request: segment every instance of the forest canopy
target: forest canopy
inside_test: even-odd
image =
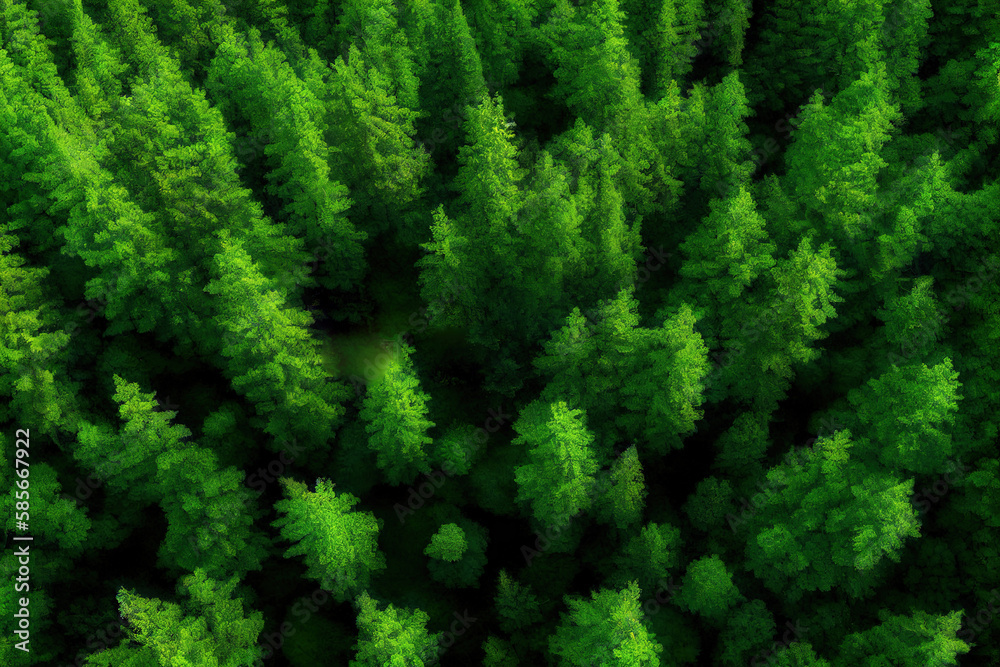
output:
[[[0,0],[0,508],[5,526],[0,665],[79,667],[430,667],[435,665],[917,667],[1000,664],[1000,12],[977,0],[404,0]]]

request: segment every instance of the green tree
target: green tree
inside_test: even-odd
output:
[[[631,581],[637,582],[646,597],[653,595],[657,587],[670,570],[679,564],[682,542],[679,529],[667,523],[648,522],[637,532],[631,535],[623,547],[613,557],[613,574],[611,580],[618,585],[625,586]]]
[[[549,640],[549,650],[570,665],[610,667],[614,665],[634,665],[638,667],[658,667],[663,648],[643,624],[639,597],[640,591],[634,582],[620,591],[605,589],[591,593],[592,600],[564,598],[570,612],[561,614],[560,624]]]
[[[139,643],[147,651],[130,654],[121,650],[128,644],[122,643],[115,658],[124,660],[121,664],[130,664],[125,660],[135,660],[135,664],[144,664],[145,655],[152,654],[159,664],[172,664],[210,665],[222,667],[237,667],[261,658],[261,650],[255,643],[264,625],[262,614],[254,611],[249,618],[244,617],[242,601],[230,599],[238,580],[234,578],[223,584],[206,577],[202,571],[196,571],[194,575],[185,578],[180,589],[190,595],[193,614],[187,614],[180,605],[155,598],[146,598],[124,588],[117,593],[120,614],[127,621],[125,642]],[[103,660],[89,664],[113,664]]]
[[[915,280],[909,293],[885,299],[885,307],[878,310],[874,314],[885,323],[884,332],[891,362],[901,363],[912,357],[919,360],[925,357],[934,347],[937,340],[942,337],[942,317],[933,289],[933,278],[929,276],[921,276]]]
[[[539,599],[532,591],[532,587],[521,583],[509,575],[505,569],[501,569],[499,576],[494,604],[500,617],[500,625],[504,632],[512,634],[543,619]]]
[[[147,393],[141,391],[139,385],[114,374],[115,393],[112,398],[118,403],[118,413],[123,424],[119,430],[106,423],[81,422],[78,437],[79,444],[73,451],[74,456],[87,468],[98,472],[98,477],[106,480],[109,488],[124,493],[133,503],[146,504],[160,499],[157,483],[159,473],[158,458],[172,451],[180,451],[189,446],[183,441],[193,434],[184,425],[171,423],[177,413],[172,411],[157,411],[153,392]]]
[[[79,104],[95,122],[99,123],[105,115],[116,111],[122,91],[122,76],[128,66],[121,62],[118,51],[109,44],[100,26],[94,23],[84,11],[80,2],[74,2],[68,11],[73,31],[71,40],[77,65],[73,72],[71,85],[75,85]]]
[[[469,122],[473,114],[468,108],[476,109],[492,94],[483,73],[483,64],[462,3],[457,0],[446,0],[434,3],[426,10],[418,5],[410,11],[420,14],[420,22],[424,24],[421,31],[424,44],[423,73],[421,77],[420,104],[424,120],[418,123],[420,137],[429,137],[431,152],[451,156],[462,143],[460,128]]]
[[[722,664],[728,667],[745,666],[749,661],[750,651],[761,650],[770,645],[770,638],[774,635],[775,627],[774,618],[762,600],[754,599],[739,604],[727,618],[719,637],[717,654]]]
[[[450,562],[460,561],[468,546],[464,532],[456,523],[443,524],[432,537],[430,544],[424,550],[424,555]]]
[[[499,89],[505,89],[517,82],[522,68],[526,51],[534,46],[533,24],[537,18],[539,7],[534,3],[527,0],[502,1],[498,0],[467,0],[468,11],[467,15],[482,63],[484,77]]]
[[[642,255],[641,219],[628,220],[623,198],[616,183],[616,178],[622,167],[623,158],[615,147],[610,135],[606,133],[593,141],[589,127],[584,125],[582,139],[591,145],[595,155],[592,169],[584,169],[578,181],[575,200],[577,211],[581,214],[580,231],[582,243],[580,267],[579,287],[573,291],[576,303],[592,303],[599,299],[614,298],[620,290],[633,285],[636,271],[636,263]]]
[[[785,159],[788,169],[786,178],[792,194],[804,209],[795,233],[818,227],[836,239],[844,241],[845,249],[858,253],[867,246],[861,240],[873,237],[871,220],[876,210],[875,192],[878,172],[888,164],[878,155],[902,114],[887,88],[885,68],[881,63],[859,74],[858,78],[835,97],[829,106],[824,105],[822,93],[817,91],[801,114]],[[865,262],[863,256],[856,261]]]
[[[221,468],[212,450],[198,447],[166,451],[157,458],[159,490],[162,496],[160,503],[167,518],[168,529],[159,551],[159,564],[168,569],[193,571],[200,568],[210,577],[237,576],[241,578],[249,571],[259,569],[267,556],[267,539],[253,528],[254,521],[262,515],[252,499],[255,493],[243,483],[244,474],[234,467]]]
[[[460,168],[454,184],[460,193],[454,209],[462,212],[451,221],[441,206],[434,212],[433,241],[421,245],[429,254],[419,259],[421,294],[437,327],[460,326],[468,329],[471,341],[494,350],[499,349],[501,340],[519,341],[524,346],[541,328],[540,321],[523,313],[524,291],[532,282],[522,267],[526,244],[516,231],[516,215],[524,201],[519,185],[526,172],[517,163],[518,152],[505,116],[502,99],[487,97],[475,108],[470,107],[466,127],[468,140],[459,153]],[[499,303],[491,296],[497,288],[510,296]],[[454,295],[456,287],[463,288]]]
[[[830,662],[823,658],[817,656],[812,646],[809,642],[794,641],[775,653],[769,654],[769,658],[773,654],[773,661],[770,663],[778,667],[830,667]]]
[[[713,379],[710,396],[718,397],[731,382],[729,394],[740,400],[755,402],[758,407],[770,412],[783,397],[792,376],[794,364],[808,362],[819,357],[820,351],[809,346],[826,335],[819,327],[836,315],[833,304],[844,300],[833,289],[846,271],[837,268],[830,243],[825,243],[814,251],[810,237],[805,237],[786,259],[780,260],[770,269],[764,298],[742,303],[735,309],[734,316],[723,323],[723,346],[727,352],[727,362]]]
[[[226,25],[215,30],[219,44],[207,74],[206,86],[231,121],[243,121],[252,136],[265,136],[268,140],[261,156],[250,156],[266,160],[267,190],[284,203],[277,221],[285,225],[290,233],[304,240],[308,249],[325,248],[329,253],[324,257],[322,283],[329,288],[349,290],[360,281],[366,269],[361,243],[366,237],[366,233],[356,230],[346,214],[352,203],[346,187],[330,176],[331,151],[323,135],[327,112],[324,104],[296,74],[283,53],[270,44],[265,45],[258,31],[252,29],[246,38]],[[303,285],[311,284],[313,277],[300,276]]]
[[[746,56],[746,70],[753,80],[757,95],[751,101],[755,106],[761,104],[777,110],[788,100],[799,101],[819,87],[842,91],[871,65],[885,58],[883,39],[883,24],[889,0],[880,0],[863,5],[800,3],[778,0],[762,18],[762,38]],[[836,74],[826,77],[819,72],[833,63],[837,64]],[[911,21],[910,6],[907,2],[903,20]],[[897,48],[902,45],[894,41],[890,44]],[[780,71],[782,76],[773,76],[774,71]]]
[[[598,465],[591,448],[594,437],[586,428],[584,410],[571,410],[565,402],[547,403],[535,402],[522,411],[514,425],[518,435],[511,444],[526,446],[528,463],[516,468],[515,477],[518,488],[517,501],[530,505],[533,517],[544,526],[564,525],[573,516],[588,509],[594,501],[590,491]]]
[[[359,634],[355,647],[356,655],[350,662],[350,667],[423,667],[434,663],[436,658],[443,633],[429,634],[425,626],[429,618],[426,613],[418,609],[412,611],[397,608],[390,603],[384,610],[380,610],[376,601],[369,596],[367,592],[362,592],[355,600],[358,610],[357,623]]]
[[[260,417],[255,421],[278,440],[293,435],[312,450],[323,448],[342,418],[344,410],[341,404],[351,391],[345,383],[330,383],[318,350],[320,344],[307,329],[313,318],[305,310],[289,307],[274,281],[265,277],[239,241],[223,234],[224,251],[215,256],[212,268],[213,278],[203,290],[214,295],[215,324],[221,334],[221,355],[226,359],[224,366],[234,389],[256,405]]]
[[[425,192],[422,181],[430,175],[430,156],[415,143],[417,112],[392,94],[392,83],[379,62],[351,45],[347,54],[332,63],[333,72],[323,101],[327,112],[325,122],[328,126],[325,136],[328,145],[338,147],[331,157],[332,171],[347,185],[355,202],[353,215],[360,225],[364,223],[370,237],[395,227],[403,227],[406,232],[402,238],[408,242],[424,239],[423,229],[425,213],[417,208],[418,201]]]
[[[805,591],[829,590],[834,586],[841,587],[851,599],[865,596],[885,575],[888,561],[899,562],[904,539],[920,535],[916,511],[910,501],[914,480],[905,481],[850,457],[851,431],[843,428],[830,437],[821,437],[812,448],[767,472],[768,493],[763,505],[752,517],[750,535],[745,551],[746,563],[770,590],[783,592],[788,600],[798,600]]]
[[[45,280],[50,273],[49,267],[28,267],[22,255],[13,252],[17,244],[17,237],[5,233],[6,227],[0,223],[0,396],[6,398],[0,408],[0,421],[17,419],[18,423],[30,423],[32,428],[51,437],[63,426],[69,426],[74,420],[81,384],[69,380],[66,370],[73,348],[69,346],[70,337],[66,330],[45,331],[56,328],[63,313],[52,307]],[[71,331],[78,325],[73,322],[64,326]]]
[[[949,426],[955,422],[962,383],[958,382],[958,372],[953,369],[951,359],[947,357],[931,368],[923,363],[895,366],[885,374],[868,382],[866,386],[849,394],[847,398],[856,411],[857,431],[878,446],[877,459],[886,468],[920,474],[933,474],[940,471],[946,459],[956,454]]]
[[[717,623],[721,621],[724,615],[730,608],[744,599],[732,581],[732,576],[718,555],[713,554],[694,561],[688,567],[675,600],[681,607],[705,617]]]
[[[702,402],[700,381],[708,372],[707,349],[694,326],[696,317],[685,303],[659,327],[651,329],[639,327],[638,304],[631,290],[623,289],[614,300],[601,303],[591,314],[592,326],[577,308],[567,317],[565,326],[554,332],[544,346],[544,354],[533,361],[534,366],[551,378],[542,397],[558,398],[578,404],[592,415],[596,424],[608,424],[602,431],[602,454],[610,442],[641,437],[656,451],[662,453],[681,445],[683,435],[692,431],[701,414],[697,407]]]
[[[697,303],[706,310],[704,330],[714,333],[721,331],[723,323],[735,315],[734,311],[740,308],[744,294],[753,290],[759,279],[775,266],[776,244],[770,242],[764,219],[758,212],[753,196],[742,184],[708,203],[710,212],[703,222],[679,245],[686,258],[679,271],[683,279],[668,295],[669,303]]]
[[[684,510],[695,527],[702,531],[711,532],[719,528],[724,522],[724,515],[733,508],[734,492],[728,479],[711,476],[699,482],[695,493],[690,496],[684,506]]]
[[[350,510],[360,500],[349,493],[336,494],[329,480],[317,479],[315,491],[309,491],[304,483],[281,477],[287,498],[274,504],[282,516],[271,524],[281,529],[283,539],[296,543],[284,553],[285,557],[304,556],[308,570],[306,576],[315,579],[339,601],[345,601],[367,586],[372,575],[385,567],[385,557],[378,551],[377,538],[383,522],[370,513]]]
[[[837,667],[856,664],[858,660],[875,660],[882,664],[891,664],[903,667],[943,667],[960,664],[956,656],[970,652],[971,647],[956,636],[961,626],[961,610],[938,616],[918,609],[909,614],[893,614],[886,610],[878,610],[880,624],[869,629],[847,635],[841,643],[839,652],[833,663]]]
[[[485,654],[483,661],[483,667],[515,667],[519,664],[517,656],[511,643],[492,635],[483,642],[482,647]]]
[[[732,72],[710,90],[705,109],[705,143],[699,147],[702,152],[699,157],[702,164],[700,186],[703,193],[709,197],[726,196],[735,188],[747,185],[754,170],[753,164],[748,158],[751,151],[751,145],[747,137],[748,129],[744,119],[752,115],[753,111],[747,101],[745,91],[737,70]]]
[[[645,499],[648,494],[645,484],[636,446],[633,444],[623,452],[613,463],[610,472],[609,484],[596,502],[595,515],[599,521],[615,525],[622,534],[631,525],[639,522],[643,514]]]
[[[348,59],[352,62],[359,52],[366,62],[378,68],[385,75],[388,85],[387,94],[395,98],[401,107],[415,112],[418,108],[418,89],[421,83],[415,73],[414,56],[404,31],[400,29],[398,22],[399,8],[390,0],[346,0],[339,4],[335,34],[339,38],[341,55],[345,56],[351,46],[357,51]]]
[[[56,471],[47,462],[31,461],[30,456],[26,460],[29,464],[30,475],[26,478],[17,477],[9,480],[10,492],[0,498],[0,507],[8,518],[4,527],[7,532],[14,533],[17,504],[27,502],[31,517],[31,535],[56,547],[50,557],[50,567],[69,566],[73,557],[78,557],[88,541],[93,526],[85,508],[79,506],[71,499],[62,494]],[[8,458],[6,448],[0,455],[0,462],[10,470],[21,470]]]
[[[475,586],[486,563],[485,553],[488,533],[486,529],[473,522],[462,520],[459,524],[451,523],[442,525],[423,552],[430,557],[428,565],[432,578],[450,588]]]
[[[430,472],[429,457],[425,447],[433,441],[426,433],[435,424],[427,419],[426,402],[431,398],[419,389],[420,385],[409,356],[414,350],[406,344],[398,344],[382,378],[368,386],[360,416],[367,424],[365,428],[369,435],[368,445],[377,455],[377,462],[391,484],[409,483],[421,472]]]
[[[769,421],[767,413],[750,411],[741,413],[715,443],[719,452],[714,464],[723,472],[736,478],[749,478],[758,477],[757,473],[763,473],[763,460],[770,443],[768,425]]]

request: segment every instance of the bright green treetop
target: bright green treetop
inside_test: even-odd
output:
[[[620,591],[605,589],[591,593],[592,600],[565,598],[570,612],[561,614],[561,622],[549,640],[549,650],[560,657],[567,664],[581,667],[595,665],[599,667],[659,667],[660,661],[659,654],[664,650],[653,634],[648,631],[642,621],[643,612],[640,606],[640,590],[634,582]]]
[[[378,465],[385,473],[391,484],[411,483],[419,472],[430,472],[427,446],[433,441],[426,433],[435,424],[427,419],[428,408],[426,404],[430,397],[420,390],[420,384],[409,356],[414,350],[406,344],[399,344],[396,348],[383,377],[368,386],[359,416],[365,421],[369,448],[376,452]]]
[[[377,602],[369,596],[367,592],[363,592],[355,599],[358,610],[357,623],[359,634],[355,649],[355,659],[350,661],[350,667],[423,667],[434,663],[439,649],[438,644],[443,634],[429,634],[425,626],[429,619],[426,613],[418,609],[412,611],[398,608],[391,604],[381,611]]]
[[[382,522],[370,513],[350,510],[360,500],[349,493],[336,494],[329,480],[317,479],[315,491],[308,491],[306,484],[286,478],[281,478],[287,498],[275,503],[275,508],[283,515],[273,523],[281,532],[283,539],[297,543],[285,552],[285,557],[303,555],[308,569],[307,576],[316,580],[339,601],[345,601],[367,586],[372,575],[385,567],[385,558],[378,549],[377,538]]]

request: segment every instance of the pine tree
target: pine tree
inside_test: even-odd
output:
[[[429,619],[427,614],[420,610],[399,609],[390,603],[384,610],[380,610],[377,602],[363,591],[356,599],[358,610],[357,622],[359,633],[358,640],[355,645],[356,659],[350,661],[350,667],[383,667],[387,665],[394,667],[421,667],[434,664],[443,633],[429,634],[425,626]]]
[[[947,459],[963,452],[954,450],[949,427],[955,422],[962,383],[958,381],[959,372],[953,369],[951,359],[946,357],[938,364],[932,367],[922,364],[910,364],[894,367],[883,375],[868,382],[865,387],[849,394],[847,398],[856,411],[859,432],[878,445],[875,455],[881,464],[890,469],[920,474],[933,474],[939,472]]]
[[[892,614],[886,610],[879,610],[878,616],[881,623],[867,630],[850,634],[841,643],[840,650],[833,664],[837,667],[855,664],[857,660],[876,660],[905,667],[943,667],[960,664],[956,656],[970,652],[971,647],[956,636],[961,625],[962,612],[957,610],[947,614],[935,615],[916,609],[910,614]]]
[[[563,526],[573,516],[589,508],[594,500],[589,491],[598,465],[591,450],[593,439],[585,424],[585,411],[571,410],[565,402],[552,403],[536,402],[523,410],[513,426],[519,435],[511,443],[515,445],[527,445],[528,464],[516,468],[515,477],[518,487],[517,501],[529,504],[534,518],[544,526]]]
[[[436,424],[427,419],[426,402],[431,398],[422,391],[409,356],[414,350],[406,344],[397,345],[383,378],[368,386],[360,416],[367,424],[365,428],[369,434],[368,447],[377,453],[378,464],[391,484],[411,483],[419,472],[428,473],[430,469],[427,447],[432,441],[426,432]]]
[[[366,269],[361,243],[367,235],[357,229],[345,215],[352,203],[347,188],[330,173],[331,150],[322,135],[327,113],[324,103],[297,75],[282,53],[269,44],[265,46],[256,29],[245,38],[227,26],[216,29],[219,46],[208,72],[206,86],[220,102],[230,120],[247,122],[250,134],[269,138],[261,157],[266,160],[268,191],[284,202],[279,219],[294,236],[304,239],[307,249],[325,248],[328,252],[323,261],[323,285],[349,291],[362,277]],[[302,276],[303,285],[311,284],[313,277]]]
[[[212,269],[213,278],[204,290],[214,296],[215,323],[222,336],[220,354],[227,359],[225,367],[235,390],[257,405],[266,431],[281,439],[293,434],[311,449],[322,448],[339,422],[344,410],[341,404],[351,390],[344,384],[328,382],[317,347],[320,343],[311,337],[307,329],[313,318],[305,311],[288,307],[273,281],[266,278],[240,243],[222,234],[225,249],[214,258]]]
[[[355,202],[355,219],[359,222],[368,221],[365,228],[371,237],[394,227],[415,225],[403,214],[416,206],[424,191],[422,181],[429,176],[431,164],[429,155],[415,143],[417,113],[402,100],[394,97],[392,83],[379,61],[360,51],[352,45],[345,56],[332,63],[333,73],[323,102],[328,112],[324,122],[330,127],[326,132],[327,144],[338,147],[332,157],[333,171],[348,187]],[[405,239],[424,238],[416,229],[408,229]]]
[[[757,406],[770,412],[783,396],[793,374],[793,365],[817,358],[821,353],[809,345],[827,335],[819,327],[837,314],[832,304],[845,300],[833,290],[846,271],[837,268],[830,244],[826,243],[813,251],[811,238],[805,237],[787,259],[780,260],[770,270],[770,286],[766,291],[767,297],[752,305],[745,303],[736,309],[733,317],[724,322],[722,336],[731,361],[719,371],[713,393],[717,394],[728,383],[733,383],[729,394],[743,401],[754,400]]]
[[[500,617],[501,628],[508,634],[512,634],[542,620],[539,600],[533,592],[530,585],[524,585],[509,575],[505,569],[501,569],[497,586],[497,592],[495,598],[495,606]]]
[[[653,595],[658,585],[680,561],[682,542],[679,529],[667,523],[649,522],[642,526],[641,530],[631,535],[625,545],[613,556],[613,572],[610,581],[625,587],[628,583],[635,580],[646,597]]]
[[[814,446],[790,462],[781,464],[766,473],[770,491],[763,504],[751,518],[751,532],[745,552],[746,563],[771,591],[782,591],[787,600],[798,600],[805,591],[828,590],[837,585],[852,599],[867,595],[885,575],[887,561],[898,562],[904,539],[920,535],[915,509],[910,502],[914,480],[905,481],[850,457],[851,432],[844,428],[830,437],[820,438]]]
[[[640,521],[643,514],[645,499],[648,493],[645,487],[641,464],[639,460],[636,446],[633,444],[616,459],[611,468],[609,485],[597,501],[595,515],[600,521],[615,525],[623,534],[627,527]]]
[[[689,565],[682,581],[680,589],[675,601],[682,607],[716,622],[720,622],[729,608],[741,601],[743,597],[732,581],[732,575],[717,554],[700,558]]]
[[[234,579],[222,584],[204,576],[204,572],[196,571],[194,575],[186,578],[180,588],[191,596],[191,604],[197,611],[193,614],[186,614],[180,605],[155,598],[146,598],[124,588],[119,591],[117,597],[120,613],[127,623],[127,638],[119,648],[121,664],[128,664],[127,659],[136,659],[138,664],[145,664],[139,654],[122,651],[129,641],[139,644],[161,664],[209,664],[221,667],[236,667],[261,658],[261,649],[254,644],[264,625],[261,612],[253,612],[248,619],[243,617],[242,601],[229,599],[238,581]],[[91,664],[113,664],[102,660]]]
[[[735,188],[748,185],[754,166],[748,158],[751,152],[751,144],[747,138],[748,128],[744,119],[752,115],[753,111],[747,101],[744,87],[736,70],[722,79],[720,83],[710,90],[705,109],[705,143],[700,146],[700,161],[703,165],[700,182],[701,191],[708,197],[726,196]]]
[[[431,543],[424,549],[424,554],[430,557],[428,565],[432,578],[449,588],[468,587],[476,586],[486,564],[486,551],[488,531],[474,522],[463,520],[457,524],[453,523],[445,524],[432,536]]]
[[[614,665],[634,665],[638,667],[658,667],[660,663],[659,655],[664,649],[643,624],[639,598],[640,590],[634,582],[620,591],[602,589],[591,593],[592,600],[574,599],[567,595],[565,600],[570,611],[561,615],[561,622],[549,640],[549,650],[568,664],[577,666],[592,665],[607,667]]]
[[[377,538],[383,522],[370,513],[350,510],[360,500],[349,493],[336,494],[329,480],[317,479],[315,491],[309,491],[304,483],[281,477],[287,498],[277,502],[274,507],[283,515],[272,524],[280,529],[283,538],[296,543],[284,553],[285,558],[303,555],[308,569],[306,576],[315,579],[339,601],[345,601],[366,588],[372,575],[385,567],[385,557],[378,551]]]

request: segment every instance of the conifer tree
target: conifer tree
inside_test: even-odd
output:
[[[118,592],[117,598],[121,615],[127,622],[127,637],[114,653],[114,658],[123,661],[115,664],[102,654],[98,654],[98,660],[87,664],[100,665],[123,664],[145,664],[145,656],[153,657],[158,664],[209,664],[221,667],[236,667],[261,658],[261,650],[255,642],[264,625],[261,613],[255,612],[245,619],[241,600],[230,600],[237,582],[234,578],[223,584],[206,577],[202,571],[196,571],[194,575],[186,577],[179,588],[192,597],[189,605],[194,613],[189,614],[178,604],[144,597],[124,588]],[[125,650],[128,642],[138,643],[145,651]]]
[[[509,575],[505,569],[501,569],[497,586],[497,593],[495,599],[495,605],[500,618],[501,627],[505,632],[512,634],[542,619],[538,597],[532,592],[532,587],[521,583]]]
[[[732,575],[728,571],[724,562],[716,555],[701,557],[689,565],[675,600],[680,606],[716,622],[720,622],[728,609],[739,602],[743,597],[732,582]]]
[[[878,447],[877,460],[886,468],[920,474],[933,474],[939,472],[946,459],[963,452],[954,450],[953,440],[949,431],[962,397],[958,391],[962,386],[950,358],[946,358],[932,368],[922,364],[910,364],[894,367],[880,377],[870,380],[864,387],[849,394],[847,398],[856,411],[859,433],[868,436],[869,440]]]
[[[528,464],[516,468],[515,476],[518,487],[518,501],[530,504],[532,515],[543,525],[564,525],[574,515],[589,508],[593,502],[593,496],[588,492],[598,467],[591,448],[593,437],[586,427],[584,410],[572,410],[563,402],[552,403],[536,402],[522,411],[514,426],[519,435],[511,444],[527,446]]]
[[[947,614],[935,615],[916,609],[910,614],[893,614],[886,610],[880,610],[878,616],[881,623],[867,630],[850,634],[843,641],[833,665],[839,667],[848,665],[859,660],[877,660],[906,667],[913,667],[933,665],[942,667],[959,664],[958,656],[969,652],[971,647],[956,636],[961,625],[962,612],[957,610]]]
[[[377,538],[382,522],[370,513],[350,510],[360,500],[349,493],[336,494],[329,480],[317,479],[315,491],[309,491],[304,483],[281,477],[287,498],[275,503],[275,508],[283,515],[272,524],[281,529],[282,538],[296,543],[284,553],[285,557],[303,555],[308,569],[307,576],[316,580],[339,601],[345,601],[366,588],[373,574],[385,567],[385,558],[378,549]]]
[[[766,473],[770,489],[763,505],[751,518],[751,530],[745,554],[747,564],[771,591],[781,590],[788,600],[798,600],[805,591],[828,590],[837,585],[851,598],[863,597],[885,576],[887,561],[898,562],[905,538],[920,536],[919,523],[910,499],[914,480],[905,481],[851,457],[851,432],[844,428],[830,437],[820,438],[815,445],[791,462],[781,464]]]
[[[420,471],[426,473],[430,470],[427,446],[433,441],[426,432],[436,424],[427,419],[426,402],[431,398],[422,391],[409,356],[414,350],[405,343],[397,346],[383,377],[368,387],[359,416],[367,423],[365,429],[369,434],[368,445],[377,455],[378,465],[385,473],[391,484],[410,483]]]
[[[640,521],[644,510],[645,498],[648,494],[644,480],[636,446],[634,444],[623,452],[612,464],[608,486],[596,503],[595,517],[606,523],[613,523],[622,533],[629,526]]]
[[[431,542],[424,550],[425,555],[429,556],[428,566],[432,577],[449,588],[476,586],[486,563],[485,553],[488,533],[486,529],[471,521],[463,520],[458,523],[444,524],[432,537]]]
[[[597,665],[601,667],[610,667],[614,665],[634,665],[638,667],[657,667],[661,664],[659,654],[663,652],[663,648],[643,624],[639,598],[640,590],[634,582],[620,591],[605,589],[592,592],[591,600],[577,599],[566,596],[566,603],[570,611],[561,615],[561,622],[549,640],[549,650],[571,666]]]
[[[430,617],[421,610],[400,609],[390,603],[385,609],[379,609],[379,604],[365,590],[355,599],[358,610],[357,623],[359,634],[355,649],[355,659],[350,661],[350,667],[378,667],[391,666],[424,667],[435,663],[443,633],[430,634],[425,627]]]

